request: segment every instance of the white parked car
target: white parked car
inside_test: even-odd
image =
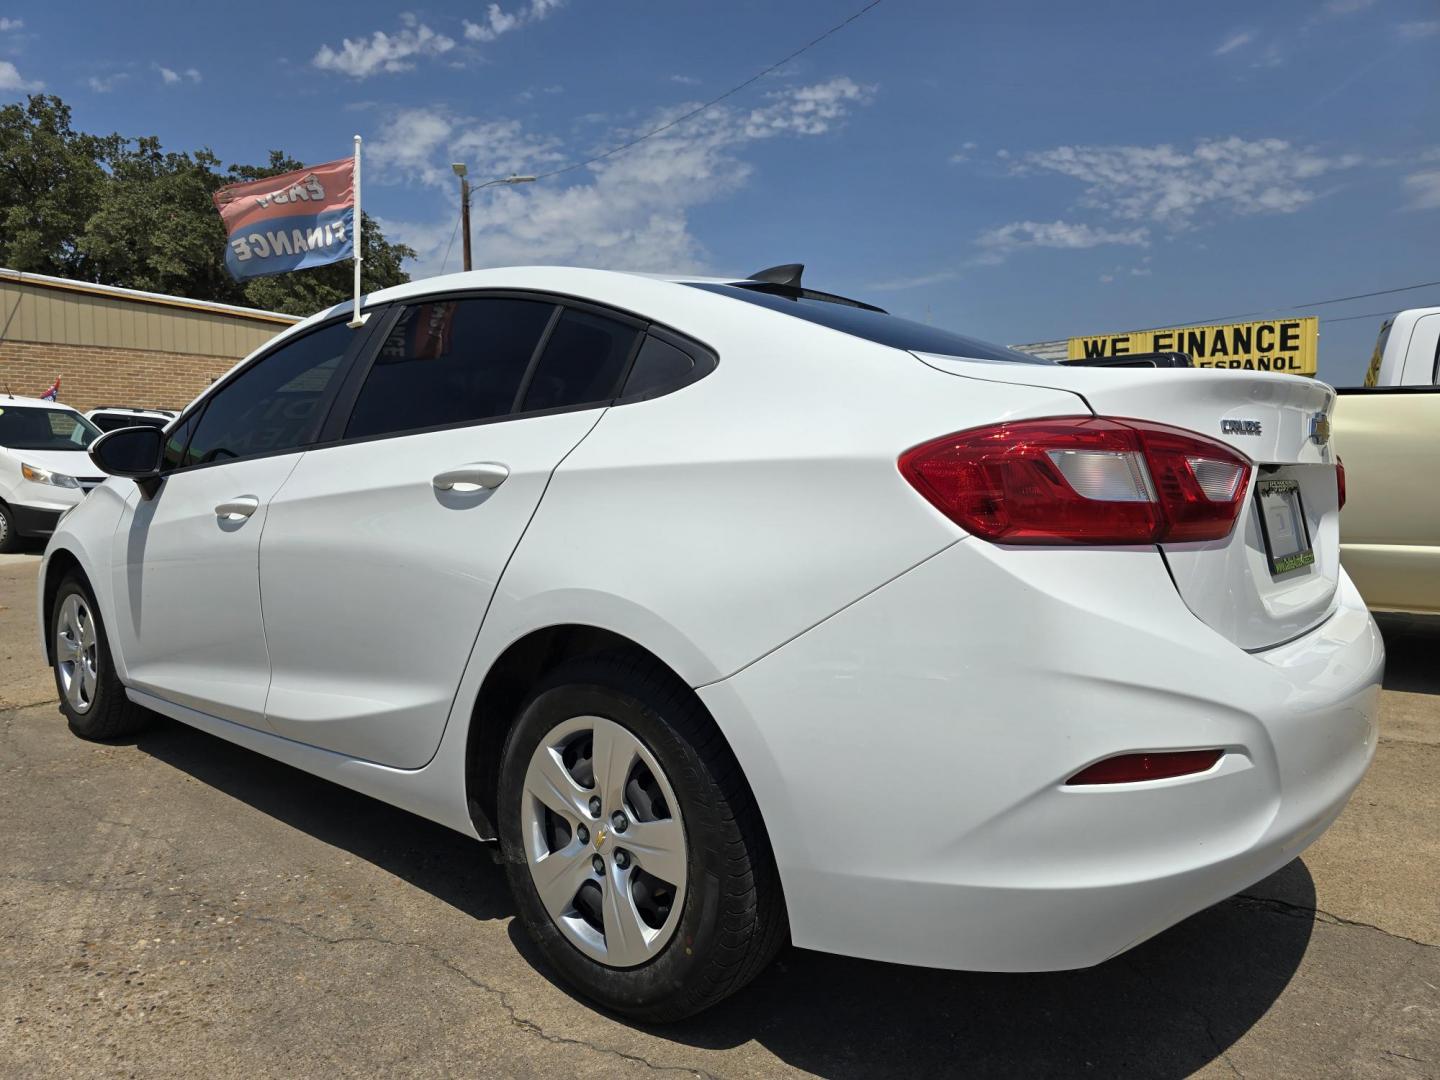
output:
[[[115,406],[101,406],[86,412],[86,418],[102,431],[107,432],[130,426],[151,426],[164,429],[175,418],[176,412],[168,410]]]
[[[671,279],[567,268],[516,268],[429,279],[371,295],[360,331],[336,308],[288,330],[211,387],[166,433],[132,429],[103,436],[92,452],[113,478],[64,519],[47,549],[39,596],[42,634],[71,727],[90,739],[133,732],[151,709],[482,839],[498,839],[521,920],[551,963],[591,999],[638,1018],[670,1020],[704,1009],[760,972],[786,936],[802,947],[917,965],[1013,972],[1095,965],[1294,860],[1338,815],[1373,756],[1383,642],[1338,561],[1339,478],[1320,426],[1334,392],[1308,378],[1194,370],[1072,369],[804,289],[793,267],[742,279]]]
[[[61,515],[79,503],[87,492],[104,481],[89,458],[88,447],[102,433],[73,409],[49,400],[0,395],[0,553],[14,551],[22,538],[49,537]]]

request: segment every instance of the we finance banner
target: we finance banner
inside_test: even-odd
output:
[[[1279,320],[1184,327],[1070,338],[1068,342],[1068,360],[1122,356],[1156,352],[1186,352],[1197,367],[1275,372],[1314,376],[1317,370],[1318,319],[1314,316]]]
[[[352,257],[355,207],[354,160],[348,158],[256,181],[229,185],[217,191],[213,198],[227,233],[226,264],[233,277],[240,280],[330,264]]]

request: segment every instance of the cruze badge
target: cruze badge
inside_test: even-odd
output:
[[[1324,412],[1317,412],[1310,417],[1310,438],[1317,443],[1324,444],[1329,440],[1331,429],[1330,421]]]
[[[1230,434],[1252,436],[1262,436],[1262,423],[1257,420],[1221,419],[1221,430],[1223,434]]]

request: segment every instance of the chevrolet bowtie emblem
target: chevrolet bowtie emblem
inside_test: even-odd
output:
[[[1331,424],[1325,412],[1317,412],[1310,417],[1310,438],[1317,443],[1324,444],[1329,440],[1331,432]]]

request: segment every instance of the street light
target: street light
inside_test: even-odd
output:
[[[468,271],[472,268],[471,249],[470,204],[471,187],[467,177],[467,167],[465,163],[452,163],[452,170],[461,181],[461,205],[463,237],[463,269]],[[488,181],[477,186],[476,190],[495,185],[512,185],[533,182],[538,178],[532,175],[511,175],[511,176]]]

